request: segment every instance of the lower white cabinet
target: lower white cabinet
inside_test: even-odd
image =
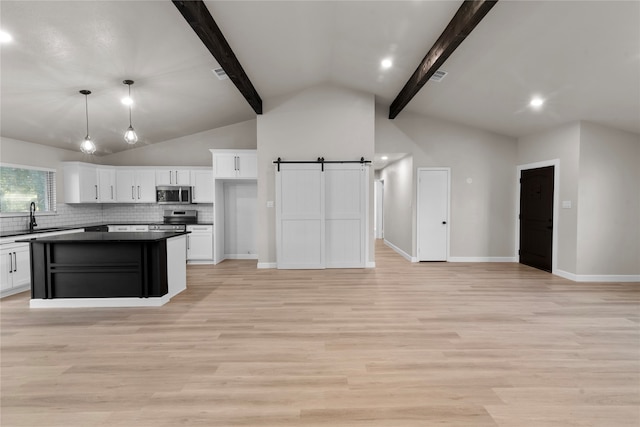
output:
[[[187,236],[187,261],[213,261],[213,225],[187,225],[187,231],[191,232]]]
[[[149,226],[147,225],[109,225],[108,227],[108,231],[111,232],[148,232],[149,230]]]
[[[1,264],[0,266],[1,272],[0,293],[4,294],[11,291],[12,289],[26,287],[30,285],[30,264],[29,243],[11,243],[2,246],[0,253]]]

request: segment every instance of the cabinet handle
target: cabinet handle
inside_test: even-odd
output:
[[[13,271],[16,272],[17,272],[17,259],[16,252],[13,252],[13,256],[14,262],[13,261],[14,266],[12,267],[14,267]]]
[[[96,193],[95,197],[97,201],[98,199],[98,187],[99,186],[95,185],[95,195]]]
[[[190,236],[187,236],[187,249],[190,249]]]
[[[132,200],[135,200],[134,190],[134,186],[132,186]]]
[[[173,184],[173,173],[174,172],[170,171],[170,184]]]
[[[111,200],[115,199],[114,198],[113,191],[113,187],[111,184]]]
[[[138,188],[138,199],[140,199],[141,198],[140,193],[140,186],[136,187]]]
[[[7,254],[9,255],[10,261],[10,268],[9,273],[12,273],[13,271],[13,262],[12,253]]]
[[[238,171],[239,169],[239,157],[237,156],[235,156],[235,170]]]
[[[175,174],[175,183],[176,185],[179,184],[178,179],[178,172],[176,169]]]

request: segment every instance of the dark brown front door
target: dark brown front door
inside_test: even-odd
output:
[[[552,240],[554,223],[553,216],[554,182],[554,166],[522,170],[520,180],[520,237],[519,262],[551,273],[552,267]]]

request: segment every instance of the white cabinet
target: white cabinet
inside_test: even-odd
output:
[[[213,174],[215,179],[236,179],[257,178],[257,150],[210,150],[213,157]]]
[[[116,172],[115,168],[110,168],[98,167],[97,170],[98,200],[102,203],[116,203]]]
[[[88,163],[72,162],[63,162],[64,184],[64,198],[66,203],[99,203],[98,177],[96,166]]]
[[[13,289],[20,288],[24,288],[30,286],[30,264],[29,243],[10,243],[1,246],[0,253],[0,268],[1,272],[0,281],[0,294],[9,294]]]
[[[191,170],[192,200],[193,203],[213,203],[213,174],[211,169],[205,169],[201,170]]]
[[[160,186],[163,185],[193,185],[191,182],[191,173],[190,169],[168,168],[166,169],[156,169],[156,185]]]
[[[156,200],[155,194],[156,176],[155,170],[149,169],[142,170],[130,169],[116,169],[116,201],[126,203],[154,203]]]
[[[213,225],[187,225],[187,231],[192,232],[187,235],[187,261],[213,261]]]
[[[147,225],[108,225],[108,232],[148,232],[149,230],[149,226]]]

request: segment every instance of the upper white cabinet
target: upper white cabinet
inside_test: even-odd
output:
[[[127,203],[152,203],[156,201],[156,180],[156,175],[155,170],[151,169],[142,170],[123,168],[118,168],[116,171],[116,197],[118,202]]]
[[[162,169],[156,169],[156,185],[160,186],[165,185],[194,185],[191,181],[191,169],[170,168]]]
[[[213,174],[215,179],[257,179],[257,150],[220,150],[216,149],[211,151],[213,158]]]
[[[97,167],[98,187],[98,200],[102,203],[116,203],[116,172],[115,168],[111,167]]]
[[[191,170],[192,200],[193,203],[213,203],[213,174],[211,169],[204,169],[200,170]]]
[[[98,182],[97,167],[92,164],[76,162],[64,162],[64,177],[65,203],[96,203],[100,202],[99,195]]]
[[[63,162],[64,178],[64,197],[66,203],[156,203],[156,186],[171,185],[192,187],[192,203],[214,203],[212,169],[208,167],[177,168],[173,167],[140,167],[97,165],[80,162]],[[239,159],[231,162],[238,165],[250,165],[250,161]],[[246,167],[243,171],[251,172],[251,168]],[[253,167],[255,171],[255,154]]]

